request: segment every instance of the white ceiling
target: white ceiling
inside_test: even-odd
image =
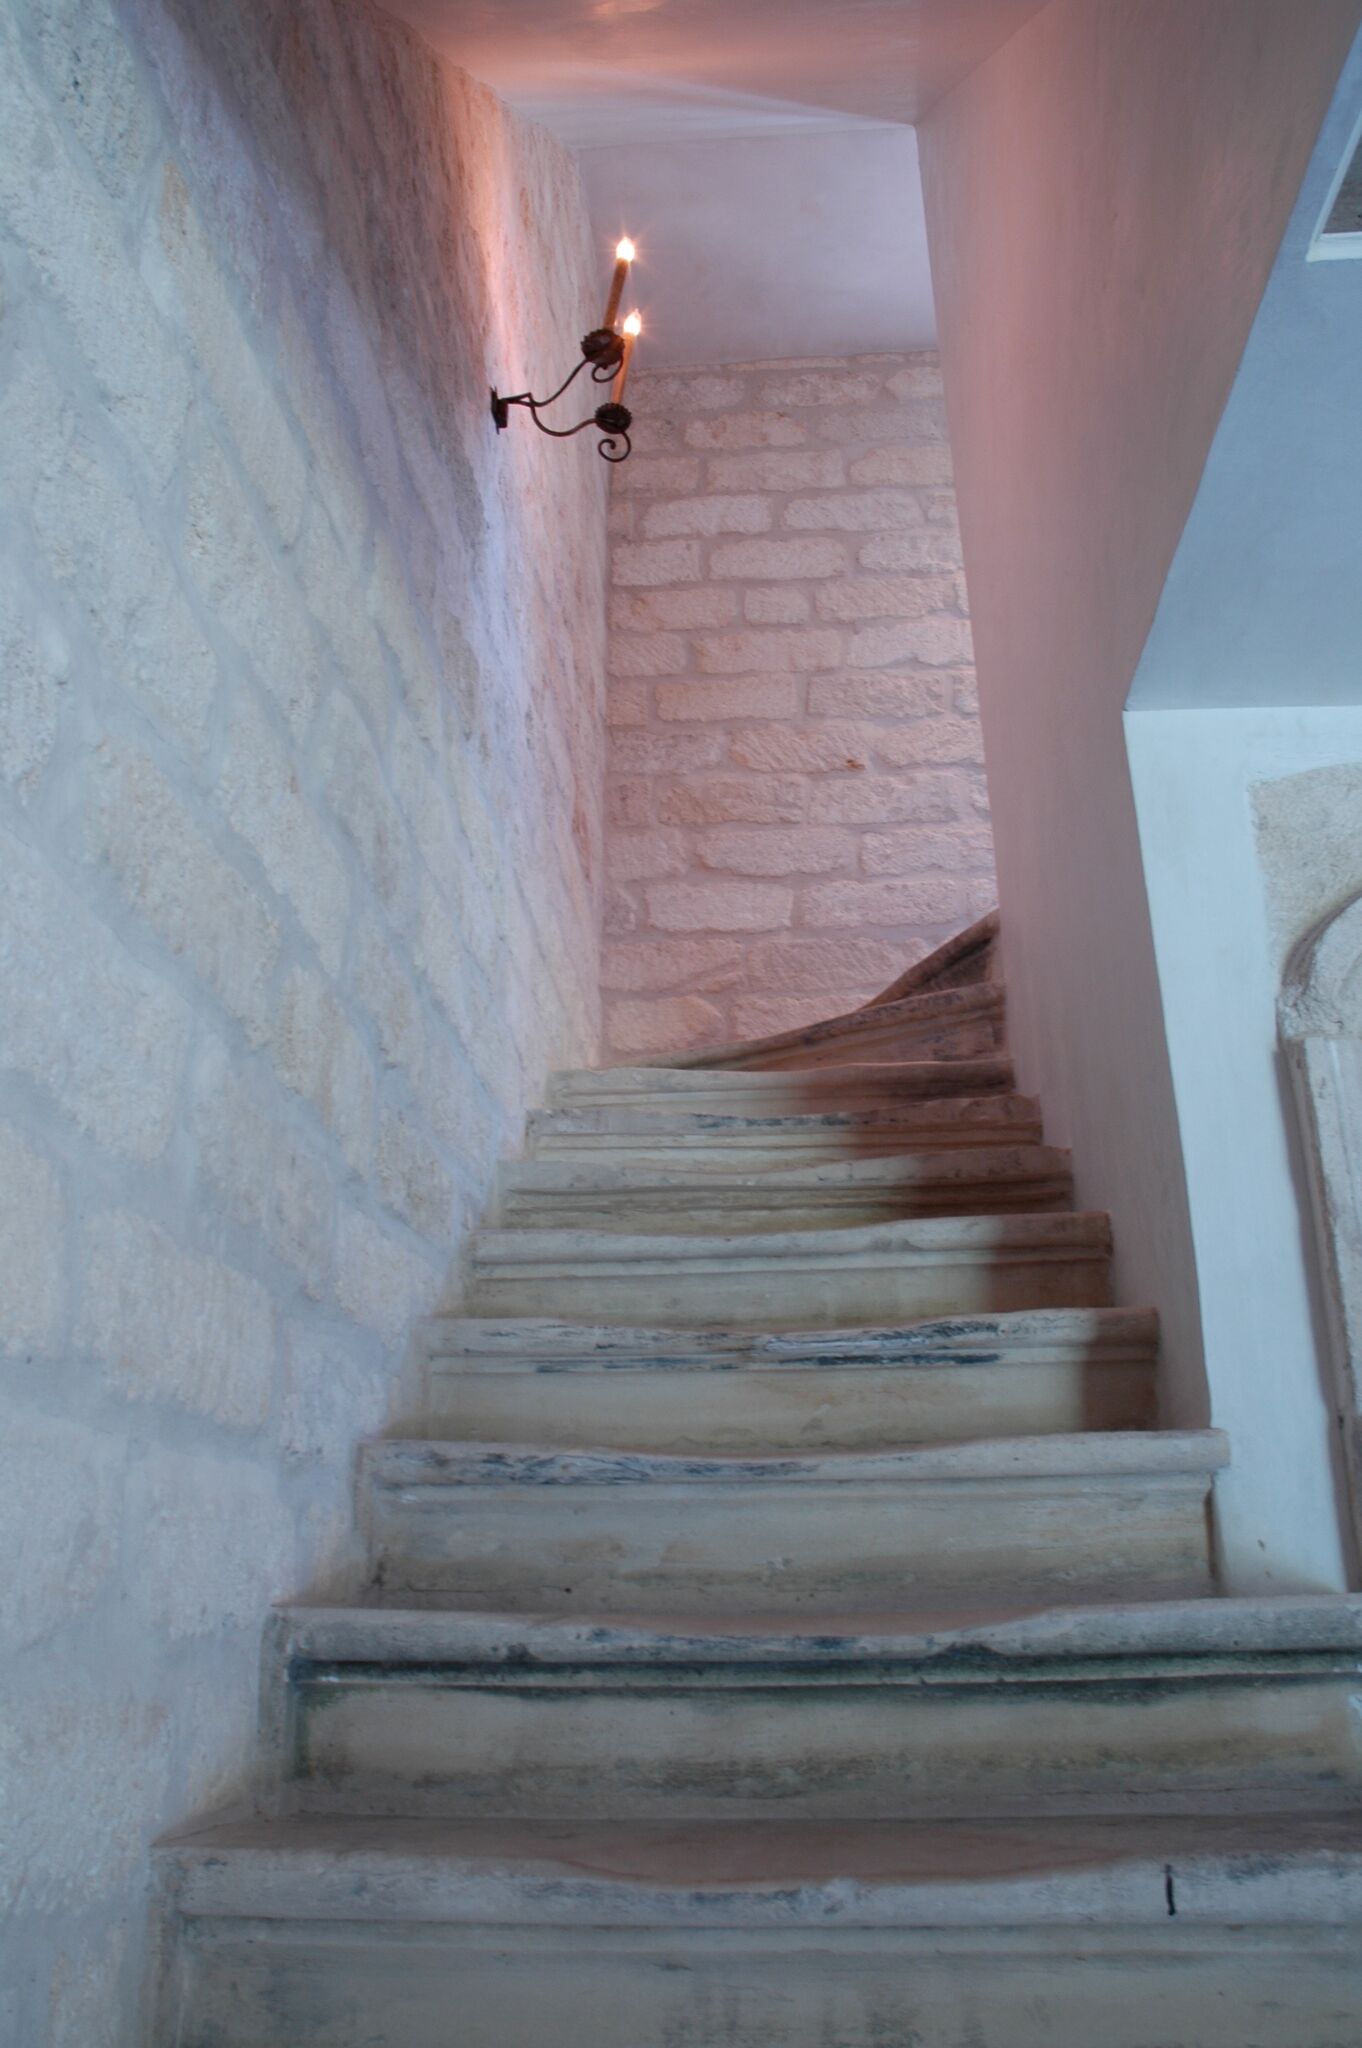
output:
[[[631,297],[645,314],[646,361],[657,366],[878,352],[934,345],[935,327],[915,135],[911,128],[874,125],[861,129],[594,149],[583,153],[582,164],[604,264],[622,227],[636,238],[639,255],[631,281]]]
[[[931,345],[934,323],[913,120],[1005,39],[1046,0],[384,0],[438,48],[579,151],[605,276],[618,234],[631,233],[640,249],[631,292],[647,322],[639,362],[668,365],[888,350]]]

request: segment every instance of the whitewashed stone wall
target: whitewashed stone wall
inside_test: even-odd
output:
[[[969,624],[939,370],[932,354],[762,364],[638,377],[634,390],[636,455],[617,472],[613,497],[607,932],[604,973],[608,1043],[617,1054],[781,1031],[868,999],[924,952],[996,899]]]
[[[261,1627],[272,1599],[344,1587],[352,1567],[351,1446],[400,1414],[407,1330],[449,1285],[461,1240],[549,1065],[590,1061],[597,1041],[606,468],[589,448],[491,428],[486,386],[555,382],[600,285],[574,170],[560,150],[359,0],[0,0],[0,1322],[4,1377],[0,1635],[0,2039],[30,2048],[123,2048],[135,2038],[147,1844],[158,1831],[241,1795],[252,1759]]]

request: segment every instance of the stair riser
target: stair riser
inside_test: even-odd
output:
[[[962,1818],[1291,1808],[1327,1811],[1362,1803],[1356,1676],[1173,1682],[1157,1676],[1080,1684],[1072,1678],[952,1685],[948,1680],[860,1683],[743,1680],[725,1687],[721,1673],[528,1673],[479,1687],[466,1674],[352,1673],[304,1667],[294,1684],[290,1775],[283,1790],[287,1810],[323,1813],[555,1819]]]
[[[1159,1927],[973,1932],[960,1938],[932,1930],[678,1933],[606,1926],[569,1929],[364,1924],[367,1902],[357,1900],[345,1924],[190,1922],[184,1935],[176,2015],[156,2037],[167,2048],[541,2048],[879,2048],[1216,2048],[1337,2048],[1356,2039],[1362,1980],[1355,1928]]]
[[[963,1442],[985,1438],[1147,1427],[1153,1420],[1154,1374],[1151,1361],[1091,1367],[1080,1361],[926,1368],[694,1371],[672,1368],[480,1373],[439,1367],[433,1364],[429,1391],[434,1425],[452,1435],[482,1442],[516,1441],[532,1430],[537,1442],[625,1448],[645,1443],[657,1451],[735,1453],[821,1448],[853,1450],[895,1444]]]
[[[1013,1604],[1133,1597],[1195,1597],[1210,1592],[1205,1479],[1106,1475],[1085,1485],[1053,1479],[1013,1482],[791,1484],[769,1479],[750,1484],[370,1486],[371,1531],[376,1565],[388,1597],[416,1605],[425,1600],[482,1611],[704,1614],[946,1612],[984,1603],[1002,1587]]]
[[[664,1322],[696,1327],[721,1322],[748,1329],[804,1327],[810,1329],[1055,1307],[1103,1307],[1110,1302],[1109,1262],[1104,1252],[1043,1257],[1005,1252],[943,1257],[900,1251],[879,1261],[870,1255],[837,1257],[833,1247],[807,1260],[655,1261],[520,1263],[476,1259],[468,1299],[468,1313],[487,1316],[554,1316],[606,1323]]]

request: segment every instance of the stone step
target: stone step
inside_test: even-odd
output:
[[[704,1235],[842,1227],[915,1217],[1050,1213],[1072,1207],[1071,1155],[1053,1147],[1017,1145],[910,1152],[880,1158],[826,1161],[715,1174],[705,1166],[672,1162],[524,1160],[504,1163],[498,1178],[497,1216],[504,1228],[651,1231]]]
[[[1351,2048],[1362,2008],[1362,1831],[1356,1817],[1197,1817],[1192,1819],[1023,1821],[999,1824],[730,1822],[676,1826],[305,1819],[214,1827],[158,1850],[165,1971],[154,2039],[164,2048],[463,2048],[1015,2048]]]
[[[948,1098],[1012,1093],[1016,1076],[1009,1060],[992,1057],[967,1059],[848,1062],[807,1071],[746,1073],[642,1066],[562,1071],[551,1077],[548,1090],[549,1109],[620,1109],[649,1112],[716,1113],[729,1116],[819,1115],[841,1111],[871,1111]]]
[[[283,1716],[273,1740],[283,1810],[487,1818],[695,1820],[771,1816],[854,1819],[1340,1809],[1361,1806],[1362,1602],[1210,1602],[1032,1617],[989,1627],[914,1631],[911,1622],[848,1626],[835,1617],[791,1631],[636,1623],[362,1610],[297,1610],[277,1615],[267,1671]]]
[[[1006,1002],[1001,984],[981,981],[963,987],[933,991],[882,1002],[764,1038],[702,1048],[687,1054],[667,1054],[640,1060],[639,1065],[731,1070],[804,1069],[861,1058],[962,1058],[984,1055],[1003,1046]]]
[[[1229,1456],[1220,1432],[1179,1433],[1138,1432],[1004,1440],[915,1450],[762,1458],[690,1458],[626,1451],[566,1451],[543,1445],[384,1440],[365,1447],[360,1462],[376,1582],[396,1604],[455,1606],[472,1611],[706,1614],[948,1612],[1006,1595],[1006,1606],[1080,1604],[1102,1599],[1195,1598],[1213,1590],[1206,1511],[1213,1475]]]
[[[1053,1307],[1106,1307],[1110,1301],[1110,1227],[1105,1214],[935,1218],[839,1229],[717,1236],[637,1235],[605,1230],[492,1230],[475,1233],[464,1306],[476,1316],[556,1316],[607,1323],[663,1323],[772,1329],[837,1327]]]
[[[712,1111],[652,1111],[615,1107],[532,1112],[527,1125],[527,1151],[534,1158],[601,1160],[617,1158],[703,1168],[714,1173],[842,1158],[867,1158],[913,1150],[1040,1143],[1041,1123],[1037,1102],[1014,1093],[988,1096],[945,1096],[873,1109],[830,1111],[820,1114],[727,1115]]]
[[[996,906],[971,925],[960,930],[923,957],[912,964],[866,1007],[870,1008],[927,990],[966,985],[977,981],[998,979],[998,942],[1000,934],[1000,915]]]
[[[944,1320],[889,1328],[769,1333],[729,1330],[633,1329],[536,1319],[435,1318],[422,1333],[429,1374],[431,1419],[465,1440],[513,1441],[531,1422],[538,1442],[702,1453],[861,1448],[1006,1436],[1147,1427],[1154,1419],[1158,1322],[1152,1311],[1070,1309]]]

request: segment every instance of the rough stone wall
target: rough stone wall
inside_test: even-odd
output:
[[[605,985],[607,1041],[614,1052],[654,1051],[782,1030],[866,1000],[943,937],[993,902],[995,891],[968,613],[937,359],[918,353],[638,376],[633,395],[637,454],[616,473],[613,503]]]
[[[461,1239],[550,1064],[589,1062],[597,1044],[606,469],[589,448],[491,428],[486,386],[555,382],[600,286],[574,167],[559,149],[360,0],[2,0],[0,61],[0,1292],[4,1382],[0,1716],[0,2039],[30,2048],[121,2048],[134,2039],[148,1844],[157,1832],[240,1796],[253,1756],[259,1640],[272,1599],[343,1588],[352,1568],[351,1445],[401,1413],[408,1328],[449,1287]]]

